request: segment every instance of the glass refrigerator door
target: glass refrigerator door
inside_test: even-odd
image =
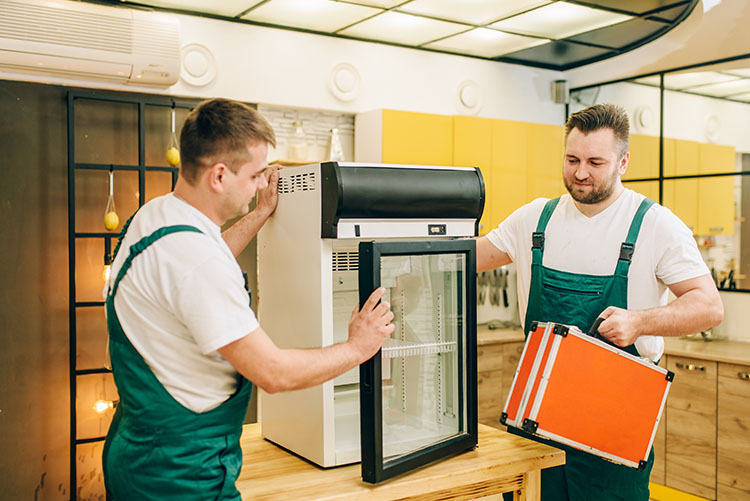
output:
[[[472,448],[477,444],[475,252],[475,240],[448,240],[415,242],[360,242],[359,247],[359,280],[360,304],[364,303],[374,289],[382,285],[387,289],[383,300],[390,302],[394,316],[395,331],[375,356],[360,366],[360,400],[362,475],[366,482],[376,483],[445,456]]]

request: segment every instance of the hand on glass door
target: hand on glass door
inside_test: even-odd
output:
[[[394,317],[389,303],[381,300],[385,292],[385,287],[379,287],[370,296],[361,309],[356,306],[352,313],[349,324],[349,334],[348,343],[354,347],[360,358],[358,364],[369,359],[378,352],[386,338],[393,332],[395,327],[392,322]]]

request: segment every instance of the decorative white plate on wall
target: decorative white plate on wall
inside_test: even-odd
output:
[[[211,83],[215,79],[217,72],[217,67],[215,58],[212,52],[207,48],[200,44],[195,43],[186,45],[182,49],[182,64],[180,76],[183,81],[193,86],[205,86]]]
[[[356,67],[349,63],[343,62],[335,65],[330,72],[329,83],[328,87],[333,96],[339,100],[345,102],[351,102],[358,98],[360,94],[362,85],[360,74]]]
[[[481,90],[478,83],[472,80],[465,80],[459,84],[456,97],[456,108],[459,113],[466,114],[475,115],[480,111],[482,103]]]

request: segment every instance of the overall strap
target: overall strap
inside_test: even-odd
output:
[[[637,210],[633,218],[625,241],[621,246],[620,255],[618,259],[615,275],[623,276],[627,277],[635,246],[645,213],[654,205],[653,201],[647,198],[644,198]]]
[[[544,249],[545,229],[560,199],[559,197],[554,199],[550,199],[545,205],[543,210],[539,218],[536,231],[532,233],[532,264],[541,264]]]
[[[141,239],[136,243],[130,246],[130,253],[120,269],[109,296],[114,297],[120,282],[127,272],[132,263],[133,259],[142,252],[149,246],[159,239],[172,233],[187,231],[201,233],[203,232],[197,228],[189,225],[175,225],[159,228],[151,234]],[[123,236],[125,232],[123,229]]]

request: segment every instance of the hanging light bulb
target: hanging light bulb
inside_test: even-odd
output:
[[[110,243],[109,239],[105,239],[104,269],[103,267],[102,278],[106,284],[109,280],[111,271],[111,265],[112,259],[110,251]]]
[[[105,210],[104,223],[105,229],[109,231],[114,231],[119,225],[119,217],[116,212],[115,208],[113,192],[113,169],[111,166],[109,174],[109,196],[107,206]]]
[[[116,407],[118,402],[119,401],[111,401],[100,399],[93,404],[92,408],[96,413],[102,414],[108,410]]]
[[[180,153],[178,148],[178,144],[175,131],[175,104],[176,103],[172,102],[171,117],[171,133],[166,155],[167,162],[174,167],[178,166],[180,162]]]

